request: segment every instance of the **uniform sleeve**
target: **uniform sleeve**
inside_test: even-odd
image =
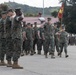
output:
[[[22,21],[23,19],[23,17],[22,16],[18,16],[14,18],[17,20],[15,21]]]

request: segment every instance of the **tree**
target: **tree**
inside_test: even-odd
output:
[[[66,25],[66,29],[69,33],[73,33],[76,34],[76,0],[62,0],[63,3],[64,1],[64,8],[63,19],[62,20],[65,25]]]
[[[58,13],[57,11],[53,11],[51,14],[52,16],[56,18]]]
[[[8,10],[8,6],[4,4],[0,4],[0,18],[1,16],[1,12],[3,11],[7,11]]]

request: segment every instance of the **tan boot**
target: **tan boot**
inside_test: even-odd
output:
[[[1,61],[0,66],[6,66],[6,63],[3,61]]]
[[[12,62],[11,61],[7,61],[8,63],[7,62],[7,67],[12,67]]]
[[[18,62],[14,62],[12,66],[12,69],[23,69],[23,66],[22,68],[19,64],[18,66]]]

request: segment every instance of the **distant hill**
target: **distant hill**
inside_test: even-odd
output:
[[[34,14],[38,14],[39,12],[42,13],[43,11],[42,12],[43,8],[34,7],[22,4],[20,4],[13,2],[5,2],[4,4],[8,5],[9,7],[14,9],[18,7],[22,7],[21,8],[24,13]],[[43,9],[45,10],[44,13],[45,11],[45,15],[51,15],[51,12],[56,11],[58,11],[59,7],[51,7]]]

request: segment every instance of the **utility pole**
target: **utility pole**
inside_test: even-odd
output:
[[[44,16],[44,0],[43,1],[43,18]]]

